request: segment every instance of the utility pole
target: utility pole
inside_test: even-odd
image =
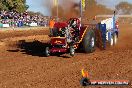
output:
[[[82,17],[83,13],[82,8],[82,0],[80,0],[80,22],[82,25]]]
[[[58,14],[59,16],[58,12],[59,14],[58,5],[58,0],[53,0],[53,4],[56,8],[56,12],[57,22],[58,20]]]
[[[80,0],[80,17],[82,18],[83,11],[82,10],[82,0]]]
[[[82,23],[83,12],[85,11],[85,5],[86,7],[85,2],[85,0],[80,0],[80,11],[81,23]]]
[[[58,11],[59,11],[58,8],[58,0],[57,1],[57,23],[59,19],[58,18],[58,14],[59,16]]]
[[[85,0],[80,0],[80,12],[81,24],[82,22],[83,12],[85,9]]]

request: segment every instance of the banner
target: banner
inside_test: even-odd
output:
[[[3,27],[6,28],[10,27],[9,24],[3,24]]]
[[[38,26],[37,23],[33,23],[29,24],[30,27],[34,27]]]

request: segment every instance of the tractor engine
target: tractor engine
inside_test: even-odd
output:
[[[66,37],[67,42],[69,43],[74,42],[74,43],[79,41],[80,27],[80,21],[77,20],[79,19],[73,18],[71,19],[67,22],[59,22],[55,23],[53,30],[53,37],[58,37],[56,36],[62,37]]]

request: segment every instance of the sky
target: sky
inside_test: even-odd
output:
[[[29,10],[28,8],[29,11],[40,12],[45,15],[47,16],[51,14],[50,13],[46,7],[45,5],[44,7],[44,2],[45,4],[47,0],[27,0],[26,2],[28,6],[29,4]],[[114,8],[115,5],[122,1],[126,1],[127,2],[132,3],[132,0],[95,0],[99,3],[97,4],[101,4],[107,6],[109,8]],[[77,2],[80,0],[76,0]]]

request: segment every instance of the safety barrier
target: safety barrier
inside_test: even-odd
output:
[[[0,28],[4,28],[15,27],[19,27],[17,28],[22,27],[39,27],[37,26],[47,27],[48,25],[49,24],[44,24],[42,25],[34,22],[30,23],[26,23],[19,21],[21,22],[15,23],[16,22],[4,23],[0,23]]]

